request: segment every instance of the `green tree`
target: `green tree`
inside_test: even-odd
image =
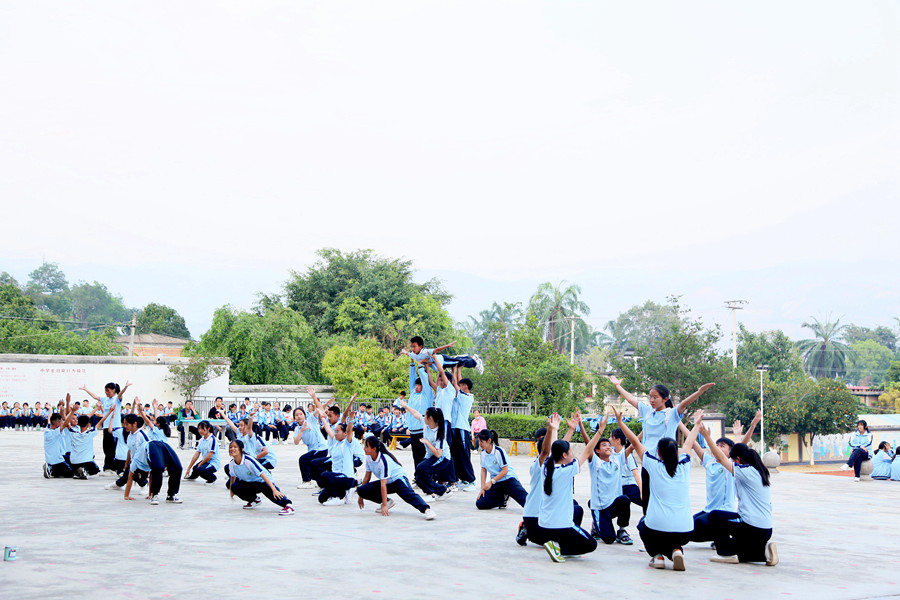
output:
[[[737,391],[735,375],[730,358],[720,350],[719,344],[722,334],[718,325],[711,329],[706,328],[700,320],[692,320],[673,299],[672,308],[676,317],[669,320],[667,329],[662,330],[652,346],[638,344],[634,351],[641,358],[633,360],[621,355],[614,357],[613,366],[620,374],[626,388],[644,393],[654,384],[661,383],[668,387],[673,397],[680,400],[695,392],[702,385],[709,382],[716,383],[716,387],[699,399],[696,406],[704,406],[732,396]]]
[[[149,303],[137,313],[137,333],[153,333],[186,339],[190,339],[190,333],[182,316],[174,309],[165,305],[154,303]]]
[[[355,393],[362,398],[394,398],[399,392],[408,389],[408,373],[409,359],[405,357],[398,357],[384,348],[374,339],[360,339],[353,345],[336,345],[329,349],[322,360],[322,372],[326,379],[334,386],[336,395],[342,397],[348,397]]]
[[[91,284],[80,282],[72,287],[68,294],[72,311],[72,318],[80,323],[83,328],[91,324],[102,323],[117,323],[125,321],[130,317],[130,312],[126,307],[121,297],[111,294],[104,284],[95,281]]]
[[[286,306],[304,315],[316,333],[327,336],[346,335],[353,337],[374,337],[387,348],[397,350],[407,343],[407,336],[422,335],[429,344],[438,345],[450,340],[454,333],[452,321],[444,308],[451,298],[434,279],[422,284],[415,284],[410,261],[387,259],[374,255],[371,250],[359,250],[345,254],[336,249],[328,248],[317,251],[320,259],[304,273],[293,272],[285,287]]]
[[[331,339],[318,337],[300,313],[279,305],[260,314],[242,311],[226,306],[216,310],[209,330],[201,336],[197,351],[204,355],[226,357],[231,360],[230,381],[234,384],[309,384],[321,381],[320,360]]]
[[[570,319],[574,320],[576,345],[580,341],[579,350],[583,350],[590,342],[593,333],[582,317],[589,316],[590,310],[586,303],[580,300],[581,288],[576,284],[568,285],[563,281],[555,287],[549,282],[541,283],[529,302],[528,314],[535,316],[543,328],[545,339],[550,342],[559,354],[569,350],[572,335]]]
[[[887,412],[900,412],[900,382],[895,382],[887,385],[885,390],[874,403],[875,407]]]
[[[885,375],[885,382],[887,383],[900,382],[900,361],[895,361],[890,362],[888,369]]]
[[[849,382],[858,385],[881,385],[884,381],[895,353],[875,340],[854,341],[849,345],[846,377]]]
[[[20,287],[18,281],[11,275],[8,272],[4,271],[0,275],[0,286],[5,285],[12,285],[16,287]]]
[[[116,332],[114,328],[104,328],[99,331],[89,331],[80,335],[65,328],[51,312],[38,309],[31,297],[14,285],[0,285],[0,332],[0,353],[83,355],[108,355],[121,353],[121,349],[114,341]]]
[[[679,316],[677,305],[677,298],[671,296],[667,305],[661,305],[649,300],[642,305],[636,305],[618,316],[616,320],[607,322],[606,329],[612,337],[615,348],[620,349],[644,347],[651,348],[657,344],[677,323]]]
[[[868,341],[874,341],[888,348],[894,353],[897,349],[897,340],[896,335],[891,328],[884,326],[878,326],[873,329],[852,324],[848,324],[845,329],[843,336],[844,340],[849,343]]]
[[[499,304],[495,301],[490,308],[480,312],[477,318],[470,315],[465,322],[458,324],[458,328],[468,336],[473,341],[473,349],[481,349],[487,344],[493,341],[489,336],[490,331],[499,332],[499,331],[508,332],[521,324],[523,317],[521,303],[507,303]],[[493,322],[502,326],[498,329],[490,329]]]
[[[767,365],[769,369],[767,376],[777,381],[783,381],[796,374],[803,372],[802,361],[794,343],[780,330],[755,333],[748,330],[740,323],[740,331],[738,339],[738,367],[752,370],[758,365]]]
[[[842,377],[846,371],[846,366],[848,346],[840,341],[844,329],[839,320],[834,322],[826,321],[822,323],[812,317],[812,323],[803,323],[803,327],[811,330],[816,338],[798,341],[797,346],[803,358],[806,371],[817,379]]]
[[[185,353],[191,355],[187,364],[172,364],[168,368],[170,375],[165,379],[173,384],[173,389],[180,393],[184,401],[192,400],[200,387],[210,380],[223,374],[227,366],[218,358],[196,353],[196,347],[192,344],[188,344],[185,348]]]
[[[826,435],[851,431],[855,428],[858,417],[858,404],[855,398],[841,381],[824,378],[817,381],[813,390],[808,394],[799,399],[797,431],[807,448],[812,448],[812,440],[815,435]],[[810,465],[814,464],[813,452],[809,452],[810,456]]]
[[[71,314],[71,304],[68,297],[69,287],[66,277],[57,263],[42,262],[42,265],[29,274],[29,280],[24,291],[34,300],[35,305],[46,310],[63,319],[68,319]]]

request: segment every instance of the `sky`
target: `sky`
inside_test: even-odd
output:
[[[808,335],[801,323],[830,316],[863,325],[892,324],[900,314],[898,236],[893,229],[900,214],[900,6],[893,2],[621,3],[579,2],[219,1],[95,2],[0,2],[0,191],[4,216],[0,248],[0,268],[23,280],[43,260],[59,263],[71,282],[100,280],[133,307],[157,301],[177,308],[198,338],[222,304],[251,307],[257,292],[277,292],[292,270],[303,271],[315,261],[317,248],[371,248],[380,255],[412,259],[421,280],[439,276],[455,298],[448,308],[458,321],[499,301],[526,301],[541,281],[579,283],[596,328],[634,304],[675,294],[706,322],[731,326],[724,300],[749,300],[740,317],[753,330],[781,328],[794,338]]]

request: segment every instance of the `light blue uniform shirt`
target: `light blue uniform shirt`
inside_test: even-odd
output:
[[[146,471],[150,471],[150,467],[148,459],[148,445],[150,441],[150,437],[142,428],[134,433],[129,434],[127,441],[128,449],[130,453],[130,467],[131,473],[139,470]]]
[[[124,461],[127,459],[128,450],[128,446],[125,440],[124,431],[122,428],[114,428],[112,431],[112,436],[116,439],[115,460]]]
[[[858,430],[849,438],[849,444],[851,451],[857,449],[862,449],[867,451],[870,456],[872,452],[873,434],[869,433],[859,433]]]
[[[62,451],[64,455],[71,452],[72,444],[71,445],[72,431],[70,428],[67,427],[61,430],[61,441]]]
[[[722,510],[735,513],[735,489],[734,476],[713,457],[711,452],[706,451],[702,463],[706,473],[706,493],[707,503],[704,509],[705,513],[715,510]]]
[[[678,414],[676,408],[666,408],[660,411],[656,411],[649,405],[645,403],[638,403],[638,410],[642,420],[642,428],[643,434],[642,443],[647,451],[655,454],[660,439],[668,437],[676,440],[676,433],[683,414]]]
[[[744,522],[757,528],[772,529],[772,509],[770,487],[763,485],[760,473],[750,465],[734,463],[734,472],[735,490],[738,502],[738,513]]]
[[[407,476],[401,465],[392,460],[386,454],[382,453],[373,461],[369,456],[366,456],[366,471],[371,473],[376,477],[380,479],[386,479],[389,484],[400,479],[406,479]]]
[[[503,467],[508,467],[506,475],[496,481],[504,481],[508,479],[517,479],[516,474],[513,468],[508,462],[505,452],[499,446],[495,444],[491,453],[484,450],[481,451],[480,460],[481,467],[484,468],[492,479],[498,476]]]
[[[409,369],[409,397],[408,405],[423,416],[427,408],[433,405],[433,391],[428,383],[426,370],[422,368],[417,369],[412,365]],[[406,416],[406,423],[409,433],[422,433],[424,428],[424,424],[423,420],[414,418],[408,410]],[[421,393],[415,393],[415,381],[417,377],[423,382]]]
[[[564,465],[555,465],[552,476],[552,495],[547,495],[543,488],[543,481],[539,490],[541,495],[541,504],[539,514],[539,527],[550,529],[574,528],[573,503],[573,480],[581,468],[577,459],[569,463]],[[547,475],[547,466],[543,467],[545,478]]]
[[[893,454],[879,449],[872,458],[873,462],[873,471],[871,475],[873,478],[878,477],[889,478],[891,474],[891,465],[893,457]]]
[[[589,459],[589,470],[591,481],[591,510],[603,510],[610,506],[618,496],[622,495],[621,464],[615,452],[608,461],[604,461],[594,453]]]
[[[208,455],[211,451],[213,454],[207,464],[211,465],[214,469],[218,470],[221,465],[221,460],[218,441],[215,435],[210,434],[208,437],[199,439],[197,451],[200,455],[200,461]]]
[[[97,434],[97,430],[92,427],[82,433],[81,431],[73,432],[70,439],[72,450],[71,448],[70,461],[73,464],[78,464],[91,462],[94,458],[94,448],[93,441]]]
[[[891,464],[890,479],[896,481],[900,481],[900,453],[894,455],[895,456]]]
[[[255,460],[257,456],[264,448],[268,448],[268,453],[260,460],[267,462],[273,468],[277,466],[278,459],[274,452],[266,443],[261,436],[252,433],[248,435],[242,435],[238,437],[244,444],[244,453],[251,455]]]
[[[536,457],[529,470],[530,480],[530,489],[523,510],[523,517],[539,518],[542,496],[543,474],[543,470]]]
[[[44,444],[45,461],[47,465],[54,465],[64,462],[63,451],[63,442],[61,428],[52,429],[48,428],[43,432]]]
[[[423,437],[430,442],[436,448],[441,450],[441,455],[437,462],[449,460],[449,445],[447,439],[437,440],[437,428],[431,428],[426,426]],[[435,455],[430,448],[426,444],[425,449],[425,458],[427,459]]]
[[[344,441],[336,442],[332,447],[330,453],[332,468],[332,472],[341,474],[347,477],[354,477],[354,471],[352,445],[346,437]]]
[[[229,466],[229,471],[230,475],[242,481],[249,482],[266,483],[261,474],[265,474],[271,481],[271,473],[254,458],[244,453],[241,464],[236,464],[233,458]]]
[[[314,420],[305,422],[306,428],[301,434],[302,425],[294,423],[294,437],[300,436],[300,440],[307,446],[308,451],[317,451],[326,450],[326,442],[322,434],[317,422]]]
[[[682,454],[673,477],[669,475],[662,461],[648,450],[644,455],[643,465],[650,477],[650,496],[645,520],[646,526],[657,531],[670,532],[691,532],[693,528],[693,516],[690,503],[689,486],[691,463],[689,455]]]
[[[148,428],[148,434],[152,442],[153,441],[159,441],[163,442],[168,443],[168,439],[165,435],[163,431],[157,427],[152,426]]]
[[[112,398],[104,397],[101,398],[102,408],[104,416],[109,411],[111,407],[115,406],[115,409],[110,418],[112,419],[113,428],[117,428],[122,426],[121,416],[122,400],[118,395],[114,395]],[[103,426],[108,426],[109,422],[105,421]]]
[[[470,431],[469,415],[474,401],[474,396],[471,394],[467,394],[460,391],[457,395],[453,405],[452,422],[452,428]]]
[[[614,452],[614,454],[619,463],[621,474],[622,486],[631,485],[638,485],[631,470],[636,470],[638,467],[633,455],[633,453],[625,457],[626,449],[624,449],[620,452]]]
[[[448,383],[446,387],[442,388],[438,388],[435,394],[434,404],[435,408],[441,409],[446,422],[449,424],[452,418],[452,413],[454,401],[456,395],[456,391],[454,387]]]
[[[360,440],[353,438],[350,444],[351,448],[352,456],[360,459],[361,463],[365,463],[365,454]],[[356,467],[353,467],[354,472]]]

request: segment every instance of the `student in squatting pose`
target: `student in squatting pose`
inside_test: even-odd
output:
[[[92,418],[97,412],[96,408],[89,413],[77,416],[78,429],[70,434],[71,450],[70,460],[71,466],[75,472],[74,479],[86,480],[90,476],[99,475],[100,469],[94,461],[94,439],[98,432],[100,425],[99,421],[92,427]],[[112,409],[104,416],[104,420],[111,415]]]
[[[580,456],[575,457],[569,442],[562,440],[555,441],[551,446],[550,455],[543,467],[544,472],[540,512],[538,523],[546,540],[544,547],[554,562],[564,562],[567,556],[575,556],[593,552],[598,544],[593,537],[574,522],[572,510],[574,498],[574,479],[580,470],[580,466],[591,456],[603,433],[603,429],[599,429],[587,444]],[[576,413],[576,420],[584,432],[580,415]]]
[[[70,465],[65,458],[64,432],[66,424],[72,413],[64,415],[53,413],[50,419],[50,427],[44,430],[43,435],[45,462],[43,466],[43,474],[45,478],[70,478],[74,476],[74,472]],[[70,397],[67,393],[67,402]]]
[[[867,422],[864,420],[859,420],[857,424],[857,430],[851,437],[849,441],[849,445],[852,451],[846,463],[839,468],[843,471],[853,468],[855,476],[855,481],[860,481],[860,473],[862,462],[870,458],[872,449],[873,439],[873,435],[868,431]]]
[[[166,503],[181,504],[182,502],[177,496],[182,475],[182,466],[175,452],[168,443],[151,439],[147,432],[141,429],[144,423],[143,418],[134,414],[127,414],[123,419],[123,427],[129,432],[128,441],[129,450],[128,461],[128,477],[125,487],[124,500],[135,500],[129,495],[133,481],[133,474],[137,471],[150,472],[149,483],[150,490],[148,497],[151,505],[159,504],[158,496],[162,486],[163,472],[168,471],[169,478]]]
[[[216,474],[221,465],[221,461],[217,436],[214,434],[212,426],[208,421],[204,420],[197,424],[198,431],[201,437],[185,474],[185,479],[194,480],[201,478],[209,485],[214,484],[217,478]]]
[[[620,411],[613,405],[613,410],[620,427],[643,460],[644,468],[649,473],[650,493],[646,516],[638,523],[638,530],[647,552],[651,557],[649,567],[665,569],[665,558],[672,560],[674,571],[685,571],[683,546],[689,542],[693,525],[689,491],[691,464],[689,452],[699,432],[698,424],[702,419],[702,411],[697,411],[694,417],[695,424],[680,451],[673,437],[662,437],[652,451],[644,446],[623,420]]]
[[[539,429],[535,434],[536,444],[539,449],[539,455],[532,464],[529,470],[530,480],[530,487],[526,501],[523,507],[523,519],[519,526],[515,539],[519,545],[526,546],[528,541],[541,546],[548,540],[539,524],[542,495],[543,477],[543,466],[550,453],[552,443],[557,440],[558,430],[561,420],[559,415],[555,413],[547,418],[547,427]],[[579,526],[583,518],[583,509],[573,502],[573,519]],[[563,439],[568,442],[575,432],[577,424],[574,418],[570,418],[568,422],[568,431]]]
[[[591,493],[590,506],[592,518],[592,537],[602,540],[606,544],[618,543],[628,545],[634,544],[626,530],[630,520],[631,510],[631,499],[622,492],[622,471],[624,463],[614,451],[610,439],[601,437],[595,446],[593,454],[588,458],[589,464],[588,468],[591,479]],[[605,414],[598,424],[597,436],[605,430],[608,418]],[[618,530],[613,525],[613,518],[617,519]]]
[[[502,507],[510,497],[524,508],[528,495],[518,479],[514,470],[508,461],[506,454],[498,444],[498,439],[496,431],[484,429],[478,432],[477,438],[480,449],[481,479],[481,489],[476,500],[476,509],[485,510]]]
[[[122,407],[123,395],[131,384],[127,382],[124,388],[120,388],[118,384],[111,382],[105,385],[103,398],[91,392],[84,385],[80,389],[96,400],[102,402],[102,413],[107,413],[111,407],[115,409],[111,417],[113,429],[122,428]],[[115,473],[114,468],[116,441],[104,423],[104,431],[102,445],[104,455],[103,472],[110,476]]]
[[[892,462],[894,455],[890,443],[886,441],[881,441],[873,457],[873,471],[871,475],[872,479],[883,480],[890,479]]]
[[[447,498],[453,491],[439,482],[446,481],[451,477],[452,463],[450,459],[449,443],[443,415],[440,409],[433,407],[426,408],[424,418],[404,401],[401,401],[404,408],[413,413],[415,417],[425,422],[424,436],[419,441],[426,449],[426,458],[415,467],[415,477],[417,484],[424,494],[430,496],[430,500],[434,501]]]
[[[698,441],[694,443],[693,448],[706,472],[706,505],[703,510],[693,515],[694,525],[694,530],[691,537],[691,542],[713,542],[714,536],[709,524],[709,514],[716,510],[734,512],[736,507],[735,496],[735,485],[732,473],[719,464],[712,453],[703,449]],[[734,442],[728,438],[723,437],[716,441],[716,446],[728,457],[734,446]],[[741,439],[741,443],[747,444],[751,438],[754,430],[761,419],[761,412],[759,410],[750,425],[747,432]],[[742,435],[742,427],[740,421],[736,420],[733,426],[733,432],[736,437]],[[686,437],[689,433],[682,423],[679,428]]]
[[[242,451],[256,459],[264,468],[271,470],[277,466],[277,457],[274,452],[268,446],[260,434],[254,432],[253,423],[250,418],[245,418],[240,420],[237,426],[229,419],[227,415],[223,415],[228,425],[237,435],[237,439],[242,441]],[[225,470],[226,475],[231,475],[228,471],[228,465],[226,465]]]
[[[295,514],[291,502],[272,481],[270,472],[258,461],[248,454],[244,454],[244,445],[242,440],[238,439],[229,443],[229,454],[232,460],[226,467],[230,478],[227,486],[233,499],[236,496],[245,501],[243,509],[252,509],[259,505],[261,501],[258,495],[263,494],[271,501],[282,508],[278,515],[287,516]]]
[[[355,412],[349,412],[347,422],[337,424],[332,428],[331,424],[326,420],[324,426],[327,436],[334,442],[329,449],[331,470],[319,473],[317,477],[317,482],[321,490],[318,497],[319,502],[325,506],[333,506],[351,503],[354,489],[357,485],[353,458],[352,441],[353,430],[351,426]]]
[[[298,445],[301,441],[307,446],[307,452],[299,457],[298,462],[301,476],[301,480],[297,488],[302,489],[313,488],[316,484],[313,480],[313,461],[317,459],[328,459],[328,452],[326,442],[319,425],[315,420],[311,420],[302,407],[296,407],[293,414],[293,444]]]
[[[753,562],[764,562],[768,566],[775,566],[778,562],[777,547],[770,539],[772,534],[772,509],[769,473],[758,453],[743,443],[734,444],[729,457],[713,442],[709,429],[701,424],[700,430],[716,460],[734,475],[735,491],[738,503],[737,513],[717,509],[709,514],[709,525],[714,537],[717,556],[709,559],[714,562],[726,563]]]
[[[642,507],[641,494],[641,478],[639,469],[633,455],[633,449],[621,429],[617,427],[610,432],[610,443],[612,444],[615,457],[619,462],[622,473],[622,494],[628,497],[631,502]]]
[[[360,509],[364,509],[364,500],[381,504],[375,512],[384,516],[389,516],[389,511],[395,504],[393,500],[388,497],[390,493],[395,493],[402,499],[423,514],[426,520],[433,520],[436,515],[426,502],[411,488],[405,472],[400,464],[396,459],[386,448],[382,442],[373,436],[365,437],[364,449],[366,456],[366,472],[363,482],[357,487],[358,502]],[[373,474],[380,481],[371,481]]]
[[[675,439],[676,433],[686,408],[706,392],[714,387],[715,383],[708,383],[701,386],[698,391],[681,401],[678,405],[674,405],[667,387],[661,384],[654,385],[648,395],[651,404],[641,403],[630,393],[623,388],[619,379],[614,376],[609,376],[620,396],[639,411],[642,422],[642,438],[644,447],[654,452],[659,440],[665,437]],[[649,474],[646,469],[642,469],[641,476],[643,481],[641,486],[643,510],[646,516],[649,499]]]

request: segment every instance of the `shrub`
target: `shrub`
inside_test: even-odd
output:
[[[508,413],[502,413],[498,414],[483,414],[488,429],[496,431],[498,436],[502,438],[517,439],[534,439],[534,433],[540,428],[546,426],[546,417],[541,417]]]

